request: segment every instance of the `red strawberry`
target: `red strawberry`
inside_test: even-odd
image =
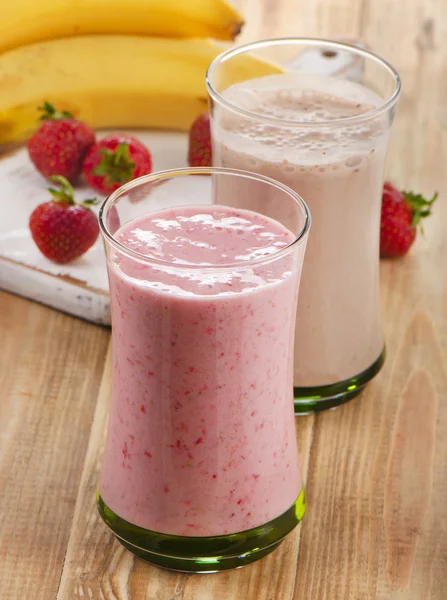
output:
[[[143,175],[150,174],[152,167],[152,162],[149,150],[135,138],[124,135],[109,135],[91,147],[84,161],[83,172],[88,183],[101,193],[109,194],[125,183]]]
[[[380,257],[396,257],[404,255],[411,247],[415,239],[417,231],[417,227],[422,219],[431,215],[431,206],[435,201],[437,197],[437,193],[429,200],[425,199],[422,195],[411,192],[401,192],[394,187],[391,183],[385,181],[383,190],[380,237]]]
[[[30,217],[29,225],[33,239],[44,256],[53,261],[62,264],[70,262],[84,254],[95,242],[98,236],[99,228],[97,217],[87,206],[94,204],[96,200],[87,200],[80,204],[75,204],[73,188],[63,176],[52,176],[51,180],[60,185],[60,190],[48,188],[54,199],[36,207]]]
[[[203,166],[212,166],[212,153],[209,115],[204,113],[197,118],[192,125],[189,134],[189,143],[188,162],[191,167]]]
[[[71,114],[67,112],[58,113],[50,103],[46,102],[38,109],[44,112],[41,118],[43,122],[35,133],[28,139],[28,150],[30,158],[39,172],[44,176],[60,175],[74,183],[82,170],[82,164],[87,151],[95,143],[95,135],[92,129],[84,123],[73,118]]]

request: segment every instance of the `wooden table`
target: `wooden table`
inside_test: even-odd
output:
[[[95,493],[105,429],[110,388],[110,331],[5,293],[0,294],[0,328],[2,351],[0,378],[0,599],[7,600],[446,600],[447,596],[447,210],[446,203],[447,127],[447,0],[352,0],[272,1],[246,0],[239,3],[248,19],[243,40],[278,35],[311,35],[333,37],[359,37],[395,64],[402,76],[404,89],[395,123],[389,156],[389,175],[400,185],[430,194],[435,188],[442,192],[424,236],[405,259],[382,264],[382,286],[388,353],[386,367],[360,398],[334,412],[297,419],[296,426],[309,503],[304,523],[271,556],[242,570],[217,575],[189,576],[164,572],[135,559],[114,540],[96,514]]]

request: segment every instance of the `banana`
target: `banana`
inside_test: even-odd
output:
[[[233,39],[239,32],[243,24],[242,16],[224,0],[6,0],[2,3],[0,25],[0,52],[33,43],[52,39],[91,34],[132,34],[173,37],[207,37],[228,40]]]
[[[207,110],[207,96],[205,84],[205,73],[211,61],[225,49],[225,44],[205,39],[176,39],[110,35],[65,38],[22,47],[0,55],[0,144],[20,141],[28,137],[37,126],[37,107],[47,100],[56,106],[58,110],[65,110],[96,128],[130,128],[137,127],[188,130],[193,120],[201,113]],[[242,55],[227,68],[220,86],[225,87],[231,82],[281,72],[279,67],[252,56]]]

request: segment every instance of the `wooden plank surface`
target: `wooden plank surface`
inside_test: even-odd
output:
[[[381,263],[382,295],[388,351],[386,367],[360,398],[332,413],[297,419],[297,433],[310,507],[302,524],[278,550],[258,563],[235,572],[205,576],[173,574],[148,566],[120,548],[101,523],[95,509],[94,498],[106,424],[110,386],[109,331],[0,292],[0,331],[2,341],[0,419],[0,600],[444,600],[447,596],[447,206],[447,7],[444,0],[275,0],[242,0],[238,3],[249,21],[241,40],[280,35],[312,35],[343,38],[356,36],[394,63],[402,75],[404,91],[397,115],[389,153],[388,174],[400,185],[429,193],[436,188],[442,193],[424,236],[406,259]]]
[[[5,600],[48,600],[56,597],[63,566],[95,406],[108,346],[109,334],[107,329],[96,326],[9,294],[0,293],[0,327],[2,346],[0,377],[1,400],[0,407],[0,599]]]

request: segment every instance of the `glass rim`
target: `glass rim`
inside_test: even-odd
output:
[[[300,195],[287,186],[269,177],[243,170],[218,167],[192,167],[190,168],[180,168],[158,171],[135,179],[123,185],[108,196],[103,202],[100,208],[98,217],[100,230],[105,241],[120,253],[144,263],[183,270],[196,270],[219,271],[227,269],[242,268],[268,263],[286,255],[305,241],[311,225],[311,215],[307,205]],[[216,265],[193,265],[185,263],[176,263],[142,254],[129,248],[117,240],[115,236],[109,230],[105,222],[105,217],[108,212],[121,197],[131,190],[147,184],[183,176],[200,176],[217,174],[240,177],[246,179],[251,179],[265,183],[287,194],[304,213],[304,223],[298,235],[293,233],[294,238],[289,244],[269,255],[249,260]],[[158,212],[154,210],[146,212],[149,214]]]
[[[222,105],[226,108],[243,116],[260,120],[273,125],[280,124],[284,126],[314,128],[332,126],[345,126],[364,122],[382,114],[396,104],[401,91],[401,78],[396,69],[386,60],[373,52],[355,45],[323,38],[289,37],[279,37],[275,38],[268,38],[240,45],[224,51],[213,60],[207,70],[205,78],[208,93],[211,99]],[[315,122],[286,119],[261,114],[239,107],[225,99],[215,88],[212,81],[214,71],[224,62],[234,57],[256,49],[282,45],[305,45],[323,47],[330,51],[335,49],[342,50],[367,58],[382,66],[392,77],[395,83],[395,88],[391,96],[379,106],[368,112],[353,116]]]

